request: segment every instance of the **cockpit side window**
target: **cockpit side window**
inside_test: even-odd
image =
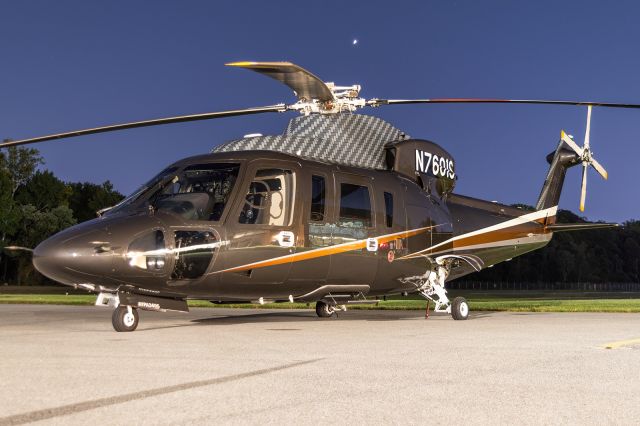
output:
[[[210,163],[206,164],[197,164],[188,166],[174,177],[154,198],[152,204],[156,210],[170,212],[178,215],[187,220],[214,221],[219,221],[231,195],[240,168],[239,164],[221,163]]]
[[[295,174],[290,170],[272,168],[268,169],[258,169],[247,190],[239,217],[239,223],[244,224],[282,226],[287,226],[292,223],[295,192]]]

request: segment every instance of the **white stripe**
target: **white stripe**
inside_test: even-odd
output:
[[[487,233],[515,226],[551,216],[555,216],[557,212],[557,206],[546,209],[537,211],[530,213],[484,228],[483,228],[464,234],[451,238],[421,251],[410,254],[400,258],[397,260],[408,259],[414,257],[419,256],[423,253],[434,249],[449,243],[470,237]]]
[[[474,249],[491,248],[505,246],[525,245],[539,243],[544,242],[548,242],[551,238],[551,233],[547,234],[540,234],[529,237],[526,237],[495,242],[479,244],[457,248],[454,248],[454,252],[469,250]]]
[[[131,258],[139,256],[157,256],[169,254],[177,254],[185,252],[207,249],[211,248],[212,249],[218,248],[229,244],[229,241],[220,241],[212,243],[205,244],[201,244],[176,248],[172,249],[159,249],[141,252],[127,252],[126,255],[127,257]]]
[[[442,250],[426,254],[414,253],[397,260],[404,260],[422,257],[432,257],[448,253],[459,253],[464,254],[468,250],[473,250],[491,248],[505,247],[517,245],[520,246],[525,246],[547,242],[551,239],[552,235],[551,233],[547,234],[538,234],[539,240],[534,237],[524,237],[519,239],[505,240],[497,242],[480,244],[451,249],[453,250]]]

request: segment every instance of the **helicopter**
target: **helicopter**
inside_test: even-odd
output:
[[[436,312],[446,312],[455,320],[467,320],[470,310],[465,297],[448,298],[445,283],[545,246],[556,232],[619,226],[613,223],[556,224],[556,212],[568,167],[583,166],[580,211],[585,209],[587,171],[591,166],[606,180],[609,174],[593,156],[590,146],[590,124],[593,107],[640,108],[637,104],[540,100],[475,99],[363,99],[360,85],[343,86],[327,83],[309,71],[290,62],[234,62],[225,65],[250,70],[279,81],[294,91],[297,101],[293,103],[164,118],[105,126],[1,143],[1,148],[141,127],[254,114],[298,112],[281,135],[250,134],[217,146],[209,153],[176,161],[113,207],[98,211],[95,219],[72,226],[41,242],[32,252],[33,265],[42,274],[59,283],[97,293],[96,306],[113,307],[112,324],[117,332],[133,332],[139,324],[138,310],[188,312],[188,299],[206,300],[218,304],[245,302],[314,302],[318,317],[331,317],[351,304],[372,303],[386,295],[417,293],[434,303]],[[453,193],[458,176],[453,155],[430,140],[414,138],[380,118],[355,112],[363,108],[402,104],[439,104],[443,103],[495,103],[587,106],[587,127],[582,147],[563,130],[555,150],[548,155],[549,169],[533,211]]]

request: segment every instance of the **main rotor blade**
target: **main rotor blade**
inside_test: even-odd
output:
[[[593,106],[617,108],[636,108],[640,109],[640,104],[613,103],[603,102],[578,101],[556,100],[530,100],[508,99],[471,98],[470,98],[436,98],[432,99],[413,99],[405,100],[383,99],[373,99],[367,102],[372,106],[399,104],[424,104],[455,103],[465,103],[469,104],[478,103],[501,103],[524,104],[566,105],[583,106]]]
[[[20,246],[7,246],[3,248],[5,249],[3,250],[10,251],[22,251],[33,252],[33,249],[31,248]]]
[[[235,110],[205,113],[148,120],[119,124],[104,126],[93,128],[73,131],[20,140],[10,141],[0,144],[0,148],[29,144],[59,139],[68,138],[92,134],[136,128],[175,123],[195,121],[255,114],[270,112],[284,112],[288,107],[284,104],[276,105]]]
[[[334,96],[327,84],[318,77],[309,71],[295,64],[288,62],[232,62],[224,65],[248,69],[275,79],[286,85],[294,91],[298,99],[309,101],[316,99],[323,102],[334,100]]]
[[[582,181],[581,190],[580,205],[579,207],[581,212],[584,212],[585,207],[586,193],[587,177],[587,173],[588,165],[585,163],[583,163],[583,168]]]

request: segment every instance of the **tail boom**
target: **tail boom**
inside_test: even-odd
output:
[[[550,164],[549,170],[536,205],[536,210],[544,210],[558,205],[566,174],[567,169],[580,163],[580,156],[573,150],[561,139],[555,151],[547,156],[547,160]]]

